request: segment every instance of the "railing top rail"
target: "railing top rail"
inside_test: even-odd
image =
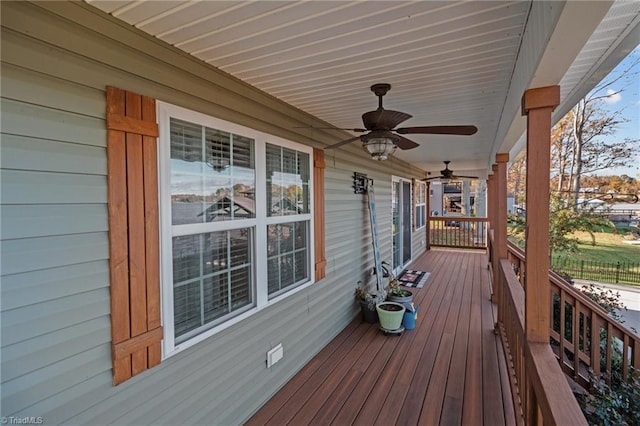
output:
[[[510,241],[508,241],[507,244],[508,250],[515,256],[524,261],[525,259],[525,252],[519,247],[514,244]]]
[[[430,216],[427,218],[431,221],[450,221],[473,222],[486,222],[489,220],[485,217],[477,217],[455,216]]]
[[[535,373],[530,376],[533,385],[538,403],[542,412],[545,423],[560,425],[587,425],[586,420],[572,392],[552,350],[550,345],[546,343],[527,342],[526,348],[530,356],[526,358],[531,361],[530,369]]]
[[[562,425],[566,424],[577,425],[587,425],[582,412],[565,379],[556,357],[548,343],[523,342],[523,350],[528,352],[527,361],[527,368],[530,372],[529,376],[545,423]],[[525,295],[523,287],[519,283],[511,265],[507,259],[500,259],[500,266],[502,277],[505,283],[506,295],[510,300],[517,316],[511,324],[516,323],[520,333],[525,333]]]
[[[500,259],[500,263],[506,286],[508,288],[514,303],[522,330],[524,330],[525,324],[525,295],[523,287],[520,284],[510,263],[507,259]]]

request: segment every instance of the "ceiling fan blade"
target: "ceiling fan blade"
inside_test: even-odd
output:
[[[440,176],[435,176],[437,177],[433,177],[425,178],[421,179],[421,181],[427,181],[439,179],[442,177]]]
[[[362,115],[362,118],[365,128],[372,130],[390,130],[396,127],[396,126],[412,117],[412,115],[397,111],[378,109],[377,110],[368,112]]]
[[[420,127],[411,127],[399,128],[394,131],[400,134],[435,134],[458,135],[472,135],[476,133],[478,129],[474,126],[422,126]]]
[[[367,129],[359,128],[348,128],[326,127],[304,126],[295,126],[292,128],[302,129],[300,128],[308,129],[329,130],[345,130],[355,132],[363,133],[368,131]]]
[[[352,138],[344,140],[332,145],[326,147],[323,149],[334,149],[347,144],[354,141],[359,140],[360,140],[360,137],[358,136]]]
[[[478,177],[476,176],[468,176],[456,175],[452,175],[451,178],[454,179],[464,178],[473,179],[478,179]]]
[[[401,149],[406,150],[418,147],[420,145],[419,144],[409,139],[399,135],[394,135],[394,137],[398,139],[395,143],[396,146]]]

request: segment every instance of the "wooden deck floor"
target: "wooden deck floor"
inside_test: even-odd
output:
[[[428,252],[413,263],[410,268],[432,272],[423,289],[414,290],[414,300],[420,308],[415,330],[406,330],[402,336],[385,336],[375,325],[364,323],[358,317],[315,357],[248,421],[248,425],[362,424],[401,425],[491,425],[516,424],[508,377],[499,339],[493,332],[494,310],[491,304],[485,253],[440,250]]]

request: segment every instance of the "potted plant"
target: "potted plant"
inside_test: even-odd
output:
[[[384,300],[386,296],[385,292],[370,291],[369,289],[361,285],[361,281],[358,281],[358,286],[355,291],[355,296],[360,304],[364,321],[370,323],[378,323],[378,313],[377,315],[376,305]]]
[[[389,281],[389,285],[387,287],[387,300],[390,301],[400,303],[408,306],[412,303],[413,299],[413,294],[411,291],[401,288],[399,282],[396,278],[392,276]]]
[[[380,326],[385,330],[392,331],[400,329],[403,319],[405,311],[405,306],[399,303],[386,301],[378,304],[376,308],[380,322]]]

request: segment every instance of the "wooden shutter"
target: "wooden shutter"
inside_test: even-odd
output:
[[[314,239],[315,261],[315,280],[318,281],[325,277],[326,262],[325,253],[325,223],[324,184],[324,174],[325,168],[324,151],[320,149],[314,148],[313,151],[314,195]]]
[[[107,87],[107,135],[109,232],[113,378],[114,386],[160,363],[162,333],[160,313],[157,147],[158,127],[156,121],[156,108],[154,99],[112,87]]]

